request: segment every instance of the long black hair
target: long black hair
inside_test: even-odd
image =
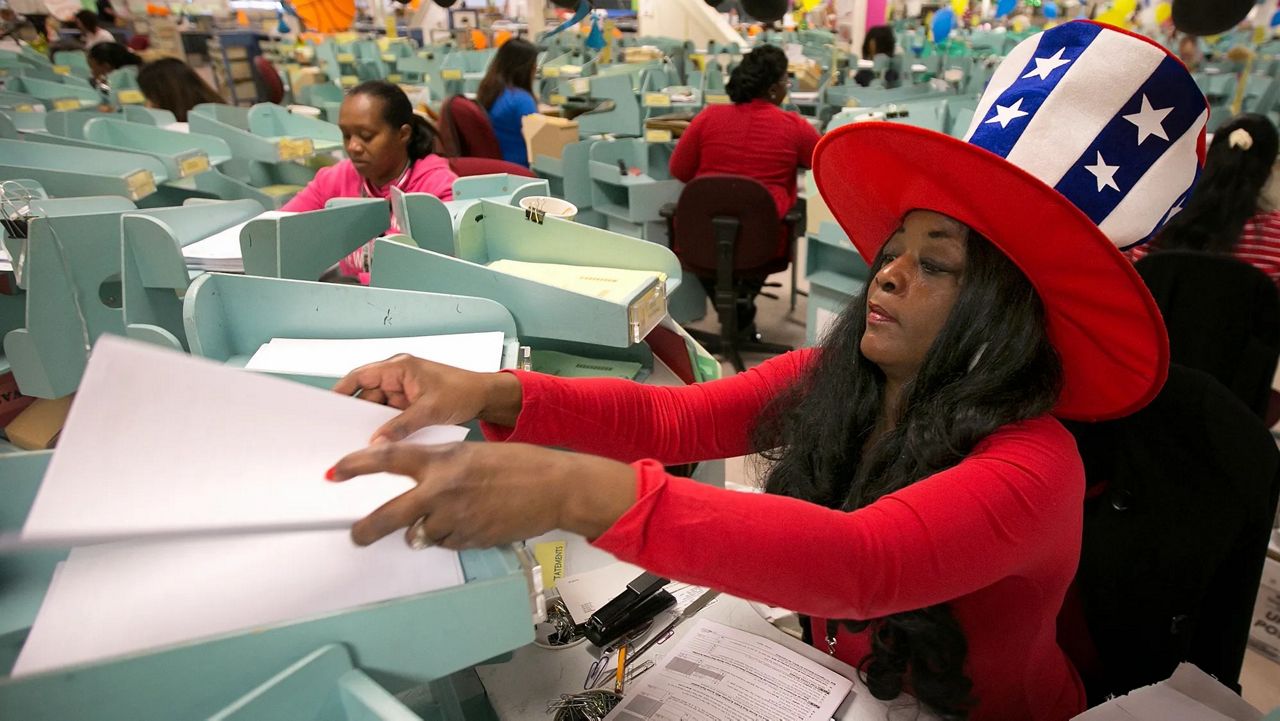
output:
[[[349,91],[348,96],[368,95],[382,100],[382,120],[392,128],[400,128],[406,125],[411,126],[411,134],[406,150],[411,161],[416,161],[431,154],[434,148],[435,132],[427,120],[413,112],[412,104],[405,93],[398,85],[382,80],[370,80],[357,85]]]
[[[159,58],[142,66],[137,75],[138,87],[149,102],[155,107],[172,112],[178,122],[188,122],[188,112],[197,105],[208,103],[218,103],[225,104],[225,100],[186,63],[176,58]]]
[[[143,63],[141,57],[135,54],[122,44],[114,42],[103,42],[95,45],[87,51],[88,57],[99,64],[108,66],[114,70],[126,66],[139,66]]]
[[[771,87],[785,78],[788,70],[788,63],[785,53],[777,47],[769,44],[762,44],[743,56],[742,60],[733,71],[726,86],[727,93],[734,104],[741,104],[765,97]]]
[[[1168,222],[1151,244],[1153,248],[1195,250],[1229,254],[1237,243],[1247,220],[1258,212],[1259,195],[1267,182],[1280,149],[1280,138],[1274,125],[1264,116],[1244,113],[1217,130],[1207,152],[1205,166],[1197,185],[1183,209]],[[1249,134],[1251,145],[1246,148],[1231,145],[1231,133],[1241,128]]]
[[[503,44],[497,51],[477,89],[477,102],[488,111],[507,88],[514,87],[532,94],[532,79],[538,56],[538,48],[527,40],[520,38],[512,38]]]
[[[881,425],[886,379],[879,367],[860,352],[860,342],[866,327],[867,288],[850,302],[822,342],[816,360],[807,373],[767,406],[754,432],[754,445],[770,464],[764,490],[847,511],[863,508],[884,496],[959,463],[979,441],[1006,424],[1043,415],[1054,407],[1061,387],[1061,362],[1046,333],[1043,304],[1028,280],[1005,255],[979,234],[970,230],[960,291],[947,321],[930,348],[915,378],[903,387],[898,419],[889,419],[891,428]],[[963,717],[973,705],[972,683],[963,670],[968,644],[947,603],[875,619],[845,619],[840,622],[855,632],[871,630],[871,652],[858,666],[871,693],[881,700],[896,698],[906,687],[922,702],[944,717]],[[871,285],[885,262],[882,250],[871,266]]]

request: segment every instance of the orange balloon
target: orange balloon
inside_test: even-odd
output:
[[[472,29],[470,32],[470,36],[473,48],[477,50],[487,49],[488,45],[488,40],[484,33],[477,29]]]
[[[503,46],[507,41],[511,39],[512,35],[511,31],[500,31],[495,35],[494,44],[495,49]]]

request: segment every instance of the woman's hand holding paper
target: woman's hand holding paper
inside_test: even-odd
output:
[[[334,386],[334,391],[346,395],[358,394],[362,399],[399,409],[403,412],[379,428],[370,442],[400,441],[419,429],[432,425],[462,424],[477,418],[498,425],[513,426],[521,408],[521,386],[515,375],[500,373],[477,373],[402,354],[383,361],[363,366],[349,373]]]
[[[636,500],[635,471],[630,466],[604,458],[552,450],[525,444],[462,443],[434,446],[389,442],[352,453],[337,463],[326,476],[332,481],[344,481],[363,475],[386,472],[409,476],[417,486],[388,502],[352,527],[353,541],[366,546],[399,529],[410,528],[405,540],[411,545],[431,544],[453,549],[489,547],[532,537],[557,528],[593,538],[607,530]]]

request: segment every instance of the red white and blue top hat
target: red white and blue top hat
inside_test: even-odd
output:
[[[1203,167],[1207,102],[1179,59],[1149,39],[1098,23],[1075,21],[1038,34],[1017,45],[996,70],[963,141],[936,132],[894,123],[857,123],[832,131],[818,144],[813,165],[818,188],[836,218],[869,263],[910,210],[932,210],[959,220],[991,240],[1028,276],[1046,307],[1048,332],[1064,363],[1064,387],[1055,413],[1066,418],[1094,420],[1124,416],[1146,405],[1162,386],[1167,373],[1168,343],[1163,321],[1145,285],[1119,250],[1148,240],[1180,208]]]

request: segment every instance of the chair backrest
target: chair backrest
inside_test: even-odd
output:
[[[455,157],[472,157],[502,159],[501,150],[487,114],[479,104],[461,95],[454,95],[446,100],[443,107],[441,124],[442,138],[446,154]]]
[[[1261,418],[1265,416],[1271,387],[1280,353],[1280,302],[1275,285],[1263,272],[1245,262],[1227,255],[1173,250],[1153,252],[1135,264],[1159,306],[1169,332],[1172,362],[1207,372],[1229,389]]]
[[[702,274],[715,274],[718,265],[717,238],[713,221],[719,218],[732,218],[738,221],[734,260],[734,272],[758,269],[788,260],[788,251],[773,198],[762,184],[749,177],[733,175],[707,175],[696,178],[684,187],[676,206],[672,249],[685,267]]]
[[[254,67],[262,83],[265,94],[264,101],[278,104],[283,101],[285,93],[284,86],[280,76],[273,64],[265,56],[259,55],[253,59]]]
[[[507,174],[533,178],[538,177],[529,168],[503,160],[480,157],[453,157],[449,159],[449,164],[454,173],[460,177],[496,174]]]
[[[1280,457],[1274,439],[1260,421],[1224,387],[1206,373],[1174,364],[1164,389],[1148,407],[1126,418],[1094,424],[1067,423],[1077,442],[1091,490],[1085,506],[1082,553],[1074,589],[1096,656],[1094,665],[1071,654],[1082,675],[1091,704],[1167,678],[1181,661],[1189,661],[1236,691],[1280,486]],[[1059,640],[1070,655],[1080,644],[1062,632],[1073,624],[1060,619]]]

